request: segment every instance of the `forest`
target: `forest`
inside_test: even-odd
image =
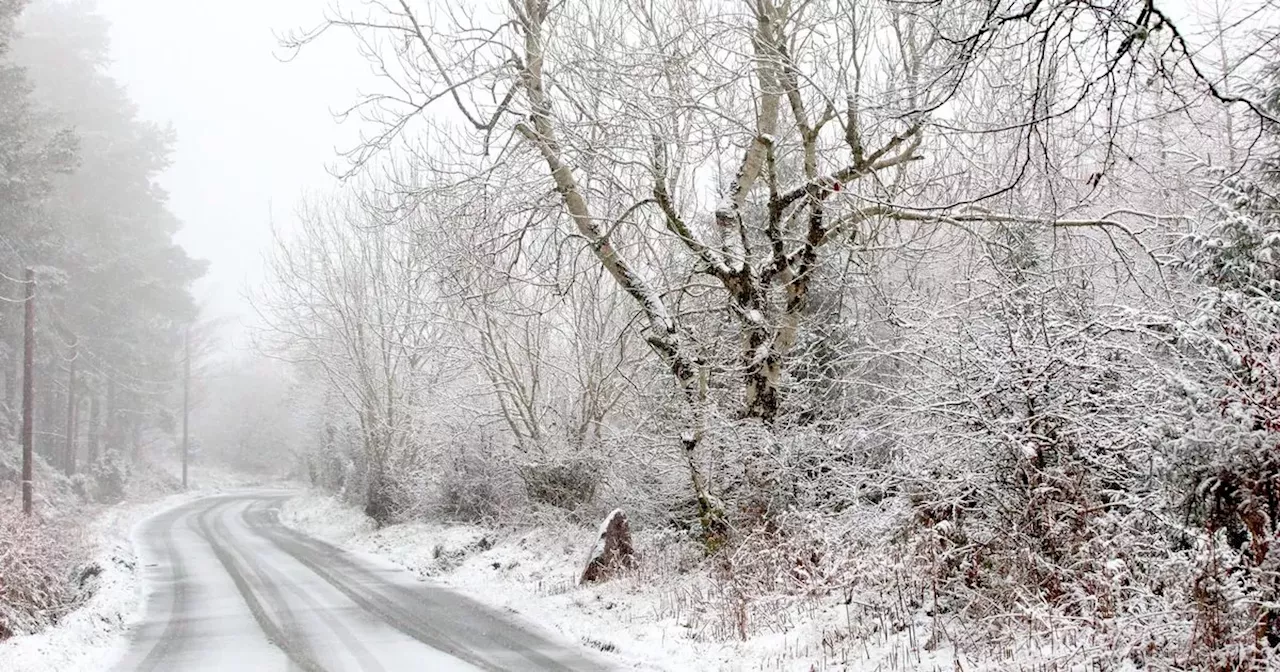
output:
[[[191,258],[172,240],[181,225],[169,211],[155,178],[166,168],[174,130],[142,121],[125,91],[104,72],[108,49],[106,24],[80,4],[41,3],[22,12],[22,32],[17,32],[15,22],[26,2],[0,2],[0,220],[0,377],[4,380],[0,406],[0,433],[6,441],[0,470],[17,469],[18,453],[6,449],[11,438],[16,447],[21,426],[26,268],[34,272],[37,343],[35,349],[36,413],[35,451],[52,468],[82,477],[76,488],[117,490],[92,494],[101,499],[119,498],[122,473],[155,431],[168,432],[176,426],[171,400],[180,371],[184,329],[198,314],[189,285],[203,273],[204,263]],[[76,385],[77,396],[68,404],[69,385]],[[69,420],[76,442],[67,441]]]
[[[741,642],[786,629],[814,599],[864,609],[821,645],[910,636],[913,651],[952,648],[998,669],[1276,669],[1280,664],[1280,9],[1273,0],[1202,3],[1161,0],[512,0],[454,4],[332,2],[321,20],[280,36],[285,60],[339,42],[376,77],[334,116],[363,130],[336,158],[334,186],[304,198],[292,225],[274,225],[265,283],[247,289],[256,317],[252,355],[210,366],[193,423],[205,452],[239,470],[283,472],[360,510],[379,528],[430,520],[499,528],[594,524],[621,508],[652,558],[706,583],[715,640]],[[178,226],[154,180],[165,169],[172,131],[139,121],[126,94],[102,72],[104,28],[66,4],[34,4],[13,27],[22,2],[0,0],[0,277],[1,471],[15,468],[22,344],[22,271],[35,267],[43,322],[36,380],[62,381],[77,361],[81,398],[67,412],[66,386],[43,381],[38,453],[89,499],[121,498],[127,474],[146,468],[149,440],[176,445],[184,336],[200,316],[189,288],[205,269],[172,241]]]

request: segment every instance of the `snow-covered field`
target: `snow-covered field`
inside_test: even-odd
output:
[[[735,633],[731,600],[710,578],[695,550],[671,536],[640,532],[634,541],[641,560],[635,572],[601,585],[575,586],[596,534],[593,528],[560,523],[524,528],[493,529],[463,524],[409,523],[377,529],[362,513],[325,495],[307,494],[287,502],[281,515],[284,524],[356,552],[378,555],[490,605],[521,615],[524,619],[591,648],[605,652],[620,668],[640,670],[747,672],[753,670],[983,670],[964,658],[957,667],[951,646],[930,646],[930,621],[892,623],[881,613],[838,595],[801,599],[754,617],[771,624],[742,640]]]

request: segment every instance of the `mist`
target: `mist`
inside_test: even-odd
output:
[[[1275,0],[1059,2],[1008,0],[658,0],[344,1],[0,0],[0,668],[24,670],[295,669],[727,670],[1270,669],[1280,664],[1275,551],[1280,543],[1280,195],[1280,7]]]

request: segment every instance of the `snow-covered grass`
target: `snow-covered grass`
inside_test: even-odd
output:
[[[641,559],[636,569],[608,583],[580,586],[575,584],[598,533],[593,527],[557,521],[534,526],[491,528],[465,524],[405,523],[377,529],[361,512],[327,496],[311,493],[289,500],[281,513],[284,524],[353,551],[378,555],[429,579],[560,634],[564,638],[604,652],[620,669],[743,672],[754,670],[1006,670],[1005,665],[980,665],[957,653],[937,622],[907,596],[882,592],[872,595],[841,591],[768,600],[743,599],[695,546],[674,532],[638,531],[633,542]],[[744,640],[738,627],[746,618],[752,621]]]

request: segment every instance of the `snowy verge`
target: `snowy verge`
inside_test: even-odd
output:
[[[157,512],[196,498],[196,493],[182,493],[144,504],[122,504],[108,508],[89,525],[86,533],[93,548],[93,561],[101,571],[96,577],[97,584],[93,594],[84,605],[64,617],[56,626],[34,634],[13,637],[0,643],[0,660],[5,660],[5,669],[14,672],[57,670],[69,672],[104,669],[104,661],[117,659],[123,649],[128,628],[135,620],[142,607],[142,599],[136,555],[129,537],[135,523]]]
[[[595,538],[589,528],[564,525],[523,530],[486,528],[467,524],[405,523],[377,529],[361,512],[325,495],[310,493],[288,500],[282,510],[281,521],[292,528],[355,552],[388,560],[434,582],[557,634],[562,639],[577,643],[621,669],[681,671],[710,669],[715,647],[698,646],[674,619],[653,619],[662,610],[655,592],[645,592],[637,578],[629,577],[598,586],[577,588],[574,584]]]
[[[535,527],[495,529],[463,524],[407,523],[376,529],[362,513],[327,496],[310,493],[288,500],[280,517],[284,524],[354,552],[380,557],[500,610],[505,610],[605,656],[620,669],[681,671],[826,670],[957,670],[954,650],[943,644],[926,647],[930,626],[927,620],[892,623],[838,594],[752,605],[752,620],[761,624],[744,640],[735,633],[734,596],[710,577],[713,570],[696,549],[669,532],[633,531],[639,566],[604,584],[579,586],[575,584],[597,535],[592,527],[561,523],[543,524]],[[962,658],[960,670],[984,669]]]

